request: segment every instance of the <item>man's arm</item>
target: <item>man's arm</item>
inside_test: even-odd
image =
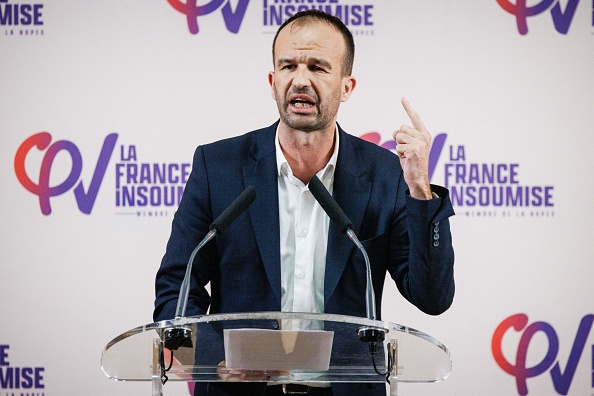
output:
[[[431,140],[431,136],[421,119],[407,100],[403,97],[402,104],[413,125],[404,125],[394,133],[394,139],[398,142],[396,149],[403,172],[404,183],[399,183],[402,187],[405,183],[409,189],[404,195],[399,191],[400,204],[394,220],[391,247],[391,265],[389,270],[402,295],[424,312],[434,315],[440,314],[449,308],[453,300],[455,286],[453,274],[454,254],[448,218],[454,214],[447,189],[429,184],[428,165]],[[402,227],[403,222],[407,227]]]
[[[449,217],[454,214],[448,195],[448,191],[442,187],[432,185],[431,189],[440,197],[429,200],[418,200],[408,195],[404,197],[405,205],[395,222],[391,239],[390,273],[402,295],[421,310],[429,315],[437,315],[446,311],[450,306],[453,300],[455,288],[454,279],[454,254],[450,230]],[[404,220],[405,227],[401,226]]]

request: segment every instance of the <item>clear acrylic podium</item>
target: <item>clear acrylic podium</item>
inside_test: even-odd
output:
[[[444,345],[432,337],[418,330],[392,323],[342,315],[325,314],[271,312],[258,312],[254,313],[218,314],[182,318],[154,323],[132,329],[118,336],[108,343],[102,353],[101,368],[109,378],[119,381],[143,381],[152,382],[152,395],[163,395],[163,380],[191,382],[214,382],[225,381],[238,370],[234,367],[225,367],[218,365],[224,358],[223,333],[230,329],[256,329],[283,330],[286,325],[298,323],[300,327],[332,332],[333,338],[329,365],[323,370],[301,369],[297,367],[260,378],[254,381],[281,384],[293,383],[380,382],[390,381],[390,395],[397,395],[397,382],[437,382],[447,378],[452,368],[450,353]],[[174,350],[173,355],[165,348],[163,340],[168,332],[180,329],[191,332],[191,343]],[[378,342],[373,360],[368,343],[360,340],[358,333],[361,328],[382,329],[385,333],[385,342]],[[393,361],[393,368],[388,367]]]

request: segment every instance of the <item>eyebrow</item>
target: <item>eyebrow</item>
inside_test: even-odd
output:
[[[321,58],[317,58],[311,57],[312,58],[307,58],[305,62],[303,63],[312,64],[317,64],[329,69],[332,69],[332,65],[326,60]],[[301,62],[301,59],[297,60],[297,58],[279,58],[277,62],[277,66],[278,66],[289,63],[297,63]]]

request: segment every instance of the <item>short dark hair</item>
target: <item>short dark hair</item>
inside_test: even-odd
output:
[[[309,10],[298,12],[285,21],[279,28],[276,33],[272,45],[272,50],[273,62],[274,64],[275,52],[275,45],[280,31],[292,22],[296,22],[296,24],[305,24],[314,21],[321,21],[326,23],[335,28],[344,38],[346,48],[346,52],[343,61],[343,71],[344,75],[351,75],[354,61],[355,47],[354,40],[351,32],[339,18],[325,12],[315,9],[309,9]]]

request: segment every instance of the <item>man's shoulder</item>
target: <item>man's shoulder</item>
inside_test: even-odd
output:
[[[211,151],[228,150],[235,151],[243,147],[248,149],[258,142],[263,143],[268,143],[274,145],[274,138],[276,131],[276,127],[277,123],[270,126],[250,131],[240,135],[222,139],[209,143],[200,146],[206,151]]]

